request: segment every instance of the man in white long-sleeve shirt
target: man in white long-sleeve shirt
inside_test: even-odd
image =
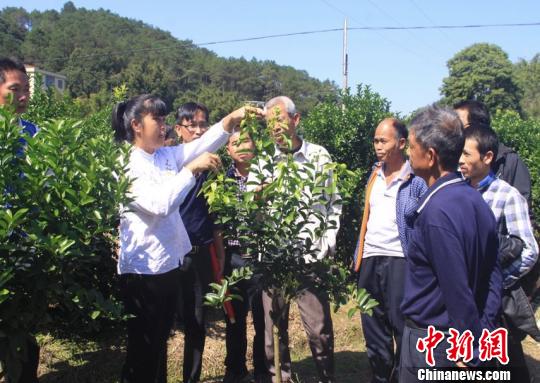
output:
[[[326,293],[317,291],[313,286],[309,286],[295,299],[299,309],[321,382],[332,382],[334,374],[334,362],[333,353],[334,345],[333,330],[328,297]],[[265,104],[267,122],[276,123],[270,127],[276,146],[276,154],[278,158],[286,153],[292,153],[294,161],[301,165],[310,163],[319,171],[331,161],[330,154],[322,147],[308,142],[298,136],[296,129],[300,121],[300,116],[296,111],[293,101],[287,97],[281,96],[270,100]],[[265,315],[265,344],[267,364],[274,379],[277,372],[273,364],[274,350],[270,312],[277,307],[283,308],[284,312],[278,324],[280,335],[281,373],[284,383],[291,380],[291,361],[288,346],[288,307],[285,302],[276,295],[272,298],[268,292],[263,292],[263,303]],[[314,255],[306,255],[305,259],[307,263],[323,258],[334,251],[336,242],[336,236],[339,226],[339,216],[341,212],[341,205],[331,203],[328,212],[324,206],[313,206],[313,216],[316,210],[320,211],[328,222],[332,221],[336,225],[331,225],[318,237],[314,239],[314,245],[317,251]],[[306,219],[309,232],[315,233],[320,225],[319,219]],[[298,239],[307,240],[308,231],[304,230],[305,237]],[[254,177],[250,172],[249,186]],[[329,198],[339,198],[334,195]],[[288,145],[289,139],[292,145]]]

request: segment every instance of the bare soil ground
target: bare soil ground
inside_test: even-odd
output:
[[[50,335],[39,335],[39,341],[42,347],[40,365],[40,382],[45,383],[61,382],[76,383],[111,383],[118,382],[120,371],[125,355],[125,335],[121,330],[102,334],[91,341],[76,341],[55,338]],[[361,329],[359,317],[348,320],[345,309],[341,309],[334,317],[336,373],[336,381],[340,383],[370,382],[370,372]],[[290,345],[293,362],[293,373],[297,382],[308,383],[317,382],[315,369],[297,309],[293,303],[291,308],[290,325]],[[221,313],[215,312],[209,326],[207,342],[204,357],[203,382],[221,382],[224,372],[225,344],[225,325]],[[174,383],[181,382],[183,353],[183,334],[177,330],[169,341],[169,382]],[[533,376],[540,382],[540,345],[528,337],[524,342],[527,361]],[[253,331],[251,326],[248,331],[249,353],[247,360],[251,360],[251,341],[253,337]],[[537,318],[540,318],[540,310],[537,310]]]

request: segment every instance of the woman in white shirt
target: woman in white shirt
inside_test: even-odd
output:
[[[195,182],[194,174],[221,166],[219,157],[212,153],[227,142],[229,135],[245,115],[245,108],[238,109],[210,128],[206,134],[191,143],[172,147],[164,147],[166,106],[163,101],[153,95],[141,95],[115,105],[112,115],[112,124],[116,141],[129,141],[133,146],[128,163],[128,176],[133,180],[129,197],[132,201],[122,212],[120,224],[120,252],[118,266],[121,292],[126,311],[133,316],[127,321],[128,333],[126,361],[122,371],[121,382],[166,382],[167,360],[167,339],[172,326],[177,296],[180,284],[179,268],[185,255],[192,249],[179,213],[179,206]],[[262,110],[256,109],[256,113],[262,117]]]

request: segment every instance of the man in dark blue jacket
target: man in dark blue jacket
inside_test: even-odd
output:
[[[450,344],[443,340],[434,349],[435,367],[476,366],[480,364],[478,342],[484,329],[493,330],[498,326],[501,305],[502,275],[497,259],[498,253],[498,240],[496,224],[493,214],[478,192],[474,191],[455,172],[464,144],[463,127],[456,113],[451,110],[434,106],[430,106],[420,111],[411,122],[409,138],[411,165],[415,173],[426,181],[428,189],[419,202],[413,229],[409,242],[404,298],[401,307],[406,320],[402,343],[400,382],[418,382],[418,368],[428,368],[424,353],[417,351],[417,341],[427,336],[427,327],[432,324],[438,331],[447,332],[451,327],[462,334],[467,330],[471,331],[474,339],[472,360],[465,363],[461,360],[454,362],[447,359],[446,350]]]
[[[195,175],[196,181],[195,185],[186,196],[180,207],[180,213],[192,246],[192,251],[185,256],[181,269],[181,290],[178,311],[184,323],[185,332],[183,371],[183,383],[199,383],[202,369],[202,359],[204,350],[206,334],[206,320],[207,308],[204,304],[204,296],[209,290],[208,284],[213,282],[215,277],[212,265],[212,246],[216,251],[218,269],[215,274],[222,274],[224,259],[224,251],[221,230],[214,225],[214,221],[209,213],[207,201],[200,192],[209,172],[205,172]],[[189,102],[180,106],[176,113],[176,122],[175,129],[184,144],[192,142],[200,138],[208,129],[209,112],[205,105],[193,102]]]

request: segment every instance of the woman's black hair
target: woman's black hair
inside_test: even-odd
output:
[[[148,94],[144,94],[142,95],[136,96],[126,101],[120,102],[114,106],[112,113],[112,127],[114,131],[114,137],[117,142],[127,141],[132,143],[134,139],[134,133],[131,125],[132,119],[140,122],[145,115],[150,114],[154,116],[167,116],[167,109],[166,105],[159,97]]]

